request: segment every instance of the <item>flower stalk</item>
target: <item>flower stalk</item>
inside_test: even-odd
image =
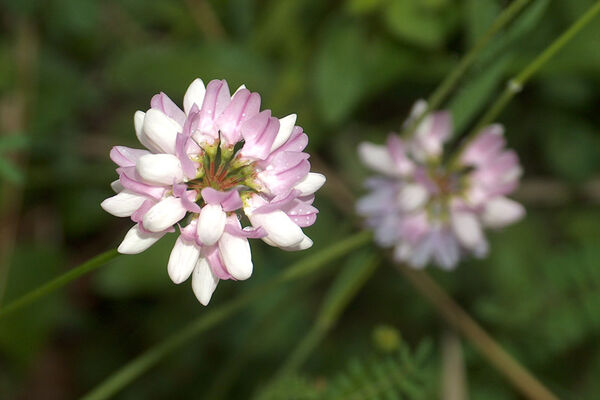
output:
[[[277,375],[280,377],[297,371],[327,334],[333,328],[348,305],[354,297],[366,283],[381,261],[379,256],[370,255],[370,256],[360,258],[359,262],[352,266],[341,270],[331,287],[316,319],[313,325],[284,363]]]
[[[396,267],[418,292],[433,305],[443,319],[451,326],[461,333],[487,358],[489,362],[509,380],[523,395],[532,400],[558,400],[558,398],[553,394],[526,369],[520,364],[508,353],[482,328],[432,279],[424,271],[418,271],[400,264],[395,264]]]
[[[485,126],[495,120],[504,109],[513,97],[522,90],[523,86],[553,57],[583,29],[588,24],[600,13],[600,1],[597,1],[576,21],[549,46],[532,61],[516,76],[508,81],[504,90],[491,106],[488,109],[476,124],[472,131],[468,135],[465,144]]]
[[[0,309],[0,319],[10,314],[15,312],[64,286],[83,275],[92,271],[105,264],[119,255],[116,249],[111,249],[95,257],[72,269],[62,275],[39,287],[33,290],[16,300],[1,308]]]
[[[428,106],[424,113],[409,124],[404,136],[406,137],[410,136],[423,120],[431,111],[436,109],[443,103],[458,84],[461,79],[476,60],[479,55],[500,30],[510,23],[531,0],[515,0],[507,7],[502,12],[479,40],[475,44],[471,50],[461,59],[456,67],[451,71],[430,96],[427,102]]]
[[[236,313],[273,288],[311,274],[334,260],[367,243],[372,239],[371,234],[367,232],[359,232],[294,264],[267,282],[226,303],[206,311],[198,318],[185,327],[148,350],[115,372],[99,385],[83,397],[82,400],[100,400],[109,398],[114,395],[159,362],[163,357],[176,350],[203,332]]]

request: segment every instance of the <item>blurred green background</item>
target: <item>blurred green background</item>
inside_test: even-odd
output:
[[[112,193],[108,184],[117,177],[107,153],[114,144],[138,147],[131,122],[134,111],[148,109],[151,96],[162,90],[179,104],[187,86],[195,77],[227,79],[232,89],[243,84],[262,95],[263,105],[279,117],[294,112],[310,138],[310,150],[346,180],[357,195],[366,174],[354,154],[359,140],[383,141],[388,131],[399,129],[414,100],[428,95],[509,2],[498,0],[176,0],[172,1],[2,0],[0,4],[0,262],[0,291],[6,303],[76,264],[117,245],[132,222],[103,213],[98,204]],[[598,399],[600,395],[600,23],[597,19],[541,71],[501,116],[510,145],[518,151],[526,173],[516,197],[527,206],[528,218],[513,227],[489,235],[492,247],[490,258],[464,262],[455,272],[429,271],[498,341],[562,399]],[[308,398],[310,391],[328,384],[359,360],[381,357],[387,350],[382,337],[401,335],[399,346],[415,353],[430,347],[419,370],[425,398],[442,398],[447,327],[398,272],[383,262],[294,380],[261,394],[263,388],[311,325],[337,269],[349,268],[365,255],[353,254],[326,272],[268,294],[236,316],[177,351],[116,397],[120,399],[209,398]],[[141,255],[122,257],[13,317],[0,320],[0,399],[70,399],[80,396],[133,357],[204,312],[187,283],[177,287],[167,278],[166,261],[176,235],[170,235]],[[592,4],[591,0],[536,0],[488,47],[446,106],[452,110],[458,138],[500,90],[506,80],[536,55]],[[254,276],[247,282],[222,281],[208,308],[215,307],[269,278],[289,264],[350,234],[354,227],[326,185],[316,202],[320,212],[316,225],[306,230],[316,243],[312,250],[289,254],[253,241]],[[465,383],[470,398],[492,400],[521,398],[467,341],[457,350],[464,357]]]

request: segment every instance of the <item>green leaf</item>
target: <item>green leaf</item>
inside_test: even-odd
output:
[[[501,10],[497,0],[466,0],[464,4],[464,14],[465,30],[466,28],[469,47],[472,47],[475,43],[485,32],[492,24],[496,17],[500,14]]]
[[[452,10],[447,8],[442,11],[439,10],[443,4],[428,4],[419,0],[396,0],[388,3],[383,16],[386,25],[392,34],[402,39],[422,47],[431,48],[439,47],[443,42],[450,26],[448,16],[452,16]]]
[[[319,109],[326,122],[330,124],[339,123],[359,101],[367,86],[368,81],[365,50],[367,46],[363,32],[358,26],[335,24],[326,32],[316,55],[315,78],[315,87]]]
[[[507,28],[505,32],[501,34],[489,44],[488,48],[483,50],[479,58],[478,65],[482,65],[495,62],[496,58],[507,53],[507,49],[511,46],[518,43],[519,40],[536,27],[543,16],[549,4],[549,0],[537,0],[532,5],[525,9],[517,19]]]
[[[482,110],[490,96],[497,88],[503,77],[508,66],[509,56],[506,56],[494,63],[488,68],[482,71],[459,90],[449,103],[449,108],[453,118],[454,133],[459,134],[471,121],[476,114]]]
[[[367,97],[387,88],[394,80],[403,75],[412,65],[414,57],[404,49],[387,40],[369,36],[366,31],[356,24],[339,21],[331,26],[326,32],[316,55],[315,76],[315,90],[318,109],[326,123],[330,125],[339,124]]]

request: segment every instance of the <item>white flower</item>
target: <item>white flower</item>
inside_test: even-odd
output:
[[[269,110],[260,111],[260,95],[250,92],[243,84],[232,96],[225,80],[213,80],[205,86],[201,79],[195,79],[184,94],[183,111],[163,93],[153,96],[150,110],[134,113],[134,127],[137,138],[147,151],[118,146],[111,149],[111,158],[118,166],[119,180],[110,185],[117,194],[101,202],[102,208],[115,216],[130,217],[136,224],[126,235],[118,250],[123,253],[132,254],[142,252],[179,224],[181,233],[171,253],[168,264],[168,274],[177,285],[192,276],[192,288],[199,301],[206,306],[220,279],[244,280],[251,276],[253,269],[249,238],[261,238],[271,245],[289,251],[304,250],[313,245],[302,229],[315,223],[318,210],[312,206],[313,194],[326,182],[323,175],[310,172],[309,155],[304,152],[309,137],[295,124],[297,116],[292,114],[280,119],[273,117]],[[253,226],[242,227],[240,222],[244,212]]]

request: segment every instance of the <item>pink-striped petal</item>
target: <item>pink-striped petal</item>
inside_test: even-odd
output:
[[[185,113],[165,94],[165,93],[161,92],[152,97],[151,102],[151,108],[160,110],[166,115],[176,121],[179,125],[183,126],[186,119]]]

